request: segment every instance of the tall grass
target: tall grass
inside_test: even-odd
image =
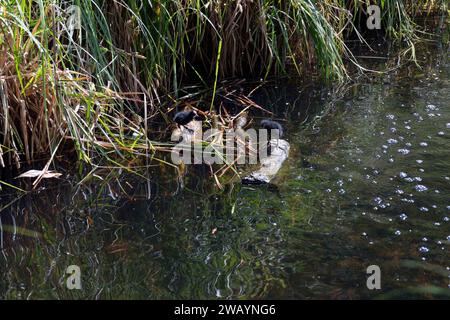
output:
[[[60,152],[75,150],[78,159],[90,163],[95,163],[100,159],[126,159],[133,155],[152,152],[167,145],[149,140],[154,128],[151,122],[156,115],[169,119],[166,113],[180,102],[182,89],[186,85],[216,86],[223,79],[233,77],[265,77],[278,74],[306,74],[312,71],[328,79],[344,80],[347,76],[345,59],[354,60],[345,43],[346,37],[355,31],[359,35],[364,33],[365,10],[369,1],[326,0],[322,1],[302,0],[283,1],[273,0],[162,0],[158,1],[122,0],[2,0],[0,6],[0,166],[17,165],[43,156],[52,159]],[[393,39],[406,39],[412,48],[418,30],[413,21],[415,15],[433,10],[446,12],[447,1],[443,0],[425,0],[415,1],[380,0],[371,2],[381,5],[383,12],[383,31]],[[77,17],[79,7],[80,29],[70,27],[69,20]]]

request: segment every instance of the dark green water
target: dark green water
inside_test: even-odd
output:
[[[101,170],[91,179],[78,185],[76,175],[66,175],[60,180],[47,181],[35,192],[16,198],[6,186],[1,193],[0,234],[0,299],[70,298],[110,299],[127,298],[149,299],[174,298],[226,299],[231,298],[345,299],[350,298],[450,298],[449,258],[450,230],[450,64],[448,47],[433,46],[431,52],[423,51],[419,56],[423,63],[421,70],[408,66],[385,75],[333,90],[317,87],[297,87],[291,84],[263,87],[253,97],[262,105],[278,111],[279,117],[286,119],[287,137],[292,147],[290,156],[276,180],[276,188],[229,185],[222,191],[215,187],[205,168],[190,169],[184,190],[177,190],[177,182],[172,169],[151,169],[151,182],[115,171]],[[70,265],[80,265],[82,276],[82,290],[67,290],[65,269]],[[366,267],[377,264],[381,270],[381,290],[368,290]]]

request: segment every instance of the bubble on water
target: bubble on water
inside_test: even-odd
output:
[[[324,190],[328,193],[331,193],[332,191],[332,190],[328,188],[329,189]]]
[[[422,180],[422,178],[420,177],[414,177],[414,180],[418,182],[421,182]]]
[[[399,175],[400,178],[405,178],[409,175],[408,174],[404,172],[400,172]]]
[[[398,149],[398,152],[402,154],[402,155],[406,155],[410,153],[410,150],[405,148],[401,148],[403,149]]]
[[[342,187],[344,183],[345,182],[341,179],[340,179],[335,183],[339,186]]]
[[[427,242],[429,240],[425,237],[421,239],[423,240],[421,241]]]
[[[400,230],[396,230],[395,233],[395,235],[399,236],[400,234],[401,236],[401,231]]]
[[[382,145],[382,148],[386,150],[386,149],[390,148],[386,145]]]
[[[418,209],[422,212],[428,212],[429,210],[429,209],[425,207],[421,207]]]
[[[346,191],[345,190],[341,188],[341,190],[340,188],[338,192],[340,192],[338,193],[342,195],[346,193]]]
[[[450,235],[448,236],[447,237],[447,241],[450,241]]]
[[[421,192],[427,191],[428,189],[426,186],[422,185],[416,185],[415,188],[416,191]]]
[[[419,146],[420,145],[422,147],[427,147],[428,145],[428,143],[426,142],[420,142]]]
[[[450,123],[447,123],[446,126],[447,129],[450,129]]]
[[[362,236],[367,236],[367,234],[368,233],[364,232],[363,231]]]
[[[400,195],[405,193],[404,192],[404,191],[400,189],[397,189],[395,192]]]
[[[437,133],[439,136],[443,136],[446,134],[442,131],[441,131]]]
[[[411,129],[411,126],[405,126],[406,129],[409,130]]]
[[[411,147],[412,145],[412,144],[408,142],[409,143],[404,144],[408,147]]]
[[[390,130],[393,134],[394,133],[398,130],[394,127],[391,127]]]
[[[392,158],[391,157],[388,161],[391,163],[393,163],[395,160]]]
[[[450,180],[450,177],[447,176],[443,178],[446,180]]]
[[[426,106],[426,110],[431,111],[438,110],[438,109],[435,105],[429,104]]]
[[[423,162],[423,160],[419,160],[421,159],[415,161],[419,164],[422,164]]]
[[[404,179],[406,182],[414,182],[414,178],[410,177],[408,177]]]
[[[424,172],[426,171],[422,168],[419,168],[419,172],[423,173]]]
[[[440,193],[440,190],[436,189],[434,192],[438,194]]]
[[[439,222],[435,222],[434,224],[435,226],[439,226],[442,224]]]
[[[388,139],[387,142],[389,144],[397,144],[398,142],[398,140],[394,139]]]
[[[381,204],[383,201],[381,197],[376,197],[375,199],[374,197],[374,202],[377,204]]]
[[[386,114],[386,118],[391,119],[389,120],[394,120],[395,118],[396,117],[392,114],[388,114],[387,116]]]
[[[428,253],[429,251],[429,249],[427,247],[423,246],[419,248],[419,252],[424,253]]]
[[[403,221],[406,221],[408,217],[405,213],[401,213],[403,214],[400,214],[399,218]]]

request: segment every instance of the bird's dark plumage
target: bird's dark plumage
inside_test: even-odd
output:
[[[183,111],[176,113],[175,117],[174,117],[173,121],[180,125],[184,126],[186,125],[194,119],[197,115],[197,113],[196,112],[191,110],[192,111]]]
[[[261,121],[261,125],[264,129],[269,130],[278,130],[279,138],[281,138],[282,137],[284,132],[283,128],[281,124],[275,121],[268,119],[266,119]]]

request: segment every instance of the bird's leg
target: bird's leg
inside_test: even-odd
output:
[[[271,154],[271,144],[270,140],[269,140],[266,147],[267,151],[267,156],[270,156]]]

